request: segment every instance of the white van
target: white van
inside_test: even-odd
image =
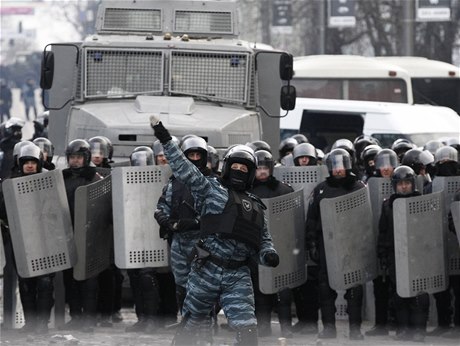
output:
[[[282,140],[297,133],[301,133],[307,136],[312,144],[323,151],[328,150],[335,140],[346,137],[352,141],[361,134],[368,135],[378,139],[384,147],[390,147],[394,140],[398,138],[407,138],[418,146],[422,146],[431,139],[460,138],[460,118],[456,112],[449,108],[429,105],[413,105],[401,103],[391,103],[310,98],[297,98],[295,110],[289,112],[287,116],[281,119],[280,125]]]

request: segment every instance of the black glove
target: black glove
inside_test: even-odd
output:
[[[154,131],[155,135],[162,144],[166,144],[168,141],[172,139],[172,138],[169,132],[163,125],[161,121],[159,121],[159,118],[155,116],[151,116],[150,119],[150,124]]]
[[[277,267],[278,266],[280,261],[279,258],[278,254],[275,252],[269,252],[264,255],[264,260],[267,266],[273,267]]]
[[[154,216],[160,226],[160,237],[164,239],[167,239],[174,230],[174,228],[171,221],[170,220],[169,216],[161,210],[157,209],[154,214]]]

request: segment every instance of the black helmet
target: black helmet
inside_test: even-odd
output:
[[[97,136],[89,139],[88,142],[90,146],[92,156],[100,156],[106,159],[108,159],[109,155],[109,145],[107,137]]]
[[[230,180],[230,173],[232,164],[235,163],[245,164],[248,169],[248,178],[245,183],[245,189],[249,189],[251,187],[254,180],[257,164],[257,160],[254,151],[249,147],[245,145],[235,145],[228,150],[223,160],[222,171],[221,177],[225,180]],[[231,181],[228,182],[232,185]]]
[[[67,161],[68,163],[69,161],[69,156],[74,154],[81,155],[84,157],[84,166],[89,166],[91,162],[91,151],[89,143],[85,140],[81,139],[75,139],[68,144],[65,153]]]
[[[432,154],[434,155],[439,148],[444,146],[445,144],[441,142],[443,141],[437,140],[430,140],[425,144],[423,148],[424,150],[428,150]]]
[[[388,149],[386,148],[381,150],[376,154],[376,155],[374,159],[375,163],[375,170],[378,171],[383,168],[388,167],[396,168],[399,164],[398,156],[396,154],[392,149]]]
[[[434,158],[432,154],[428,151],[423,151],[419,149],[410,149],[403,156],[401,164],[411,167],[414,170],[415,174],[419,175],[421,170],[430,164],[434,163]]]
[[[393,189],[396,194],[398,192],[397,191],[396,187],[398,182],[406,180],[406,181],[410,181],[412,185],[412,188],[411,193],[413,193],[414,192],[416,187],[415,183],[416,175],[413,169],[408,166],[402,165],[394,169],[391,179]]]
[[[411,149],[415,149],[415,145],[407,139],[403,138],[398,138],[400,139],[395,140],[392,145],[391,148],[396,154],[400,162],[401,162],[404,153]]]
[[[332,170],[342,168],[349,172],[352,168],[351,157],[348,151],[344,149],[338,148],[337,148],[328,153],[326,157],[326,164],[331,176],[332,176]]]
[[[35,144],[40,148],[42,152],[47,154],[47,161],[51,162],[52,158],[54,154],[54,147],[51,141],[48,139],[44,137],[39,137],[33,140],[34,145]]]
[[[299,143],[297,144],[305,143],[309,143],[308,139],[305,135],[298,133],[300,134],[296,134],[291,137],[293,138]]]
[[[135,148],[130,156],[130,160],[131,166],[145,166],[154,165],[154,153],[152,149],[146,146],[140,146]]]
[[[218,152],[213,146],[207,145],[207,162],[211,164],[211,168],[213,172],[217,173],[219,168],[219,156]]]
[[[359,136],[354,140],[353,145],[355,149],[356,154],[356,158],[357,160],[362,162],[363,158],[362,154],[365,149],[366,148],[371,145],[376,145],[380,146],[378,141],[374,138],[369,136],[364,135],[360,135],[362,136]]]
[[[20,138],[22,135],[22,129],[25,125],[25,121],[17,117],[11,117],[11,118],[7,120],[4,124],[4,134],[3,132],[4,137],[10,137],[14,136]]]
[[[271,149],[270,145],[266,142],[261,140],[256,140],[258,141],[249,142],[245,144],[248,146],[255,151],[254,152],[258,151],[259,150],[263,150],[267,151],[271,153]]]
[[[445,146],[438,149],[435,154],[435,162],[436,164],[447,161],[451,161],[458,162],[458,152],[454,147],[450,146]]]
[[[307,156],[310,160],[308,164],[310,166],[316,165],[317,161],[317,155],[315,147],[312,144],[308,143],[301,143],[294,147],[292,154],[295,166],[299,166],[299,158],[302,157]]]
[[[338,148],[346,150],[350,155],[350,156],[354,156],[355,154],[355,148],[353,144],[350,140],[342,138],[337,140],[332,144],[331,151]]]
[[[20,149],[24,146],[31,144],[33,144],[33,142],[29,141],[20,141],[15,144],[13,148],[13,160],[15,164],[18,164],[18,157],[20,153]]]
[[[257,167],[262,166],[268,167],[270,176],[273,174],[274,164],[274,162],[273,157],[271,153],[265,150],[259,150],[255,152],[255,156],[257,161]]]
[[[206,168],[207,164],[207,145],[206,141],[202,138],[197,136],[190,136],[183,140],[182,143],[181,148],[185,156],[187,157],[188,153],[193,152],[197,152],[201,154],[201,159],[196,161],[190,160],[192,162],[200,169]]]
[[[292,152],[295,146],[299,144],[298,143],[295,139],[291,137],[292,138],[287,138],[281,141],[279,147],[279,158],[280,160],[290,152]]]
[[[37,173],[40,173],[42,169],[42,155],[41,150],[38,146],[31,142],[27,141],[25,145],[22,146],[19,150],[18,156],[17,156],[19,168],[22,173],[24,173],[23,170],[23,165],[28,161],[35,161],[37,164]]]
[[[163,146],[159,140],[155,140],[152,147],[154,154],[154,156],[160,155],[164,155],[164,150]]]
[[[360,158],[363,163],[367,163],[365,162],[371,159],[374,159],[378,152],[379,152],[383,149],[378,145],[374,144],[373,144],[366,146],[362,151],[360,156],[362,156]]]

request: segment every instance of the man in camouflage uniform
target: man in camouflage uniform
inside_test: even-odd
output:
[[[150,120],[156,136],[163,144],[165,152],[174,175],[190,188],[196,202],[202,203],[201,218],[201,227],[202,237],[196,248],[196,253],[186,287],[187,292],[182,313],[183,322],[174,339],[176,345],[192,345],[195,332],[203,320],[207,319],[215,304],[219,302],[228,320],[229,324],[237,333],[237,345],[257,345],[256,317],[254,311],[254,297],[249,268],[247,264],[250,257],[259,252],[260,263],[274,267],[279,264],[279,258],[275,250],[263,216],[262,204],[245,191],[251,186],[256,171],[256,160],[253,152],[248,146],[236,146],[230,149],[224,158],[221,181],[209,180],[201,174],[194,164],[189,161],[172,141],[169,133],[156,116],[152,116]]]

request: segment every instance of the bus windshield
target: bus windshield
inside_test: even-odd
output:
[[[389,102],[408,103],[406,84],[404,80],[395,78],[387,79],[382,78],[378,79],[369,79],[371,78],[359,79],[331,78],[295,78],[291,83],[296,87],[297,97],[315,98],[339,99]]]

